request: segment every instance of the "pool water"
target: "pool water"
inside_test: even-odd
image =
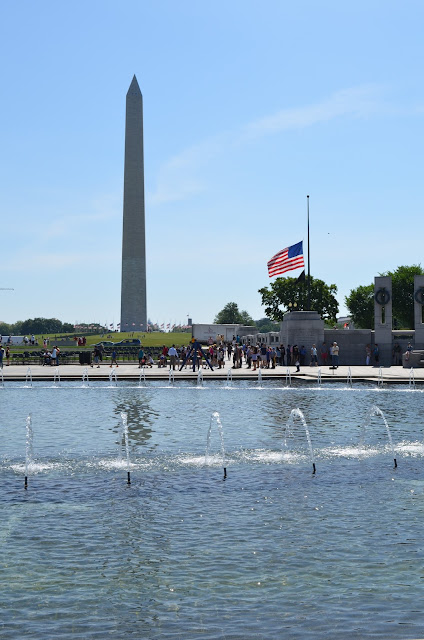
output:
[[[29,389],[22,383],[10,383],[1,389],[0,450],[1,493],[0,556],[0,638],[149,638],[262,639],[416,638],[423,636],[424,554],[423,534],[424,496],[423,392],[402,387],[376,389],[364,385],[284,388],[278,381],[233,383],[230,389],[217,380],[199,388],[189,382],[149,383],[142,389],[135,383],[60,384],[36,383]],[[302,422],[296,421],[285,444],[285,426],[293,408],[301,408],[310,432],[316,466],[314,475]],[[375,404],[384,412],[393,440],[398,466],[395,470],[384,421],[376,415],[368,422],[364,445],[358,445],[366,412]],[[225,481],[219,432],[212,424],[211,452],[206,465],[205,446],[212,412],[219,412],[223,428],[227,476]],[[28,473],[28,490],[24,491],[26,417],[32,415],[34,462]],[[122,411],[128,414],[131,484],[127,484],[127,463],[119,436]]]

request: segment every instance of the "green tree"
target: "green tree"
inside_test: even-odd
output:
[[[14,324],[10,325],[10,334],[15,335],[21,335],[23,334],[22,330],[22,326],[23,322],[21,321],[16,321]]]
[[[0,322],[0,335],[4,336],[8,335],[6,336],[10,335],[10,325],[4,322]]]
[[[57,333],[62,331],[62,322],[55,318],[36,318],[32,319],[28,319],[22,322],[21,329],[22,334],[40,334]]]
[[[358,328],[369,329],[373,327],[374,323],[374,285],[363,285],[351,290],[349,296],[344,297],[346,305],[349,310],[349,314],[352,319],[354,325]]]
[[[296,310],[306,310],[308,294],[307,280],[304,282],[300,282],[295,278],[277,278],[269,287],[265,287],[259,290],[262,297],[262,303],[265,307],[265,312],[268,317],[275,321],[282,320],[286,312],[290,309],[289,304],[296,304]],[[338,303],[335,297],[338,287],[334,284],[328,285],[322,280],[311,277],[311,309],[319,313],[324,320],[328,320],[335,321],[338,311]]]
[[[397,328],[410,329],[414,327],[414,275],[424,275],[424,271],[420,265],[412,265],[410,266],[400,266],[393,271],[389,271],[379,274],[382,276],[390,276],[392,279],[392,300],[393,326]],[[351,290],[350,295],[345,297],[346,304],[355,325],[361,328],[372,328],[374,324],[374,284],[363,285]]]
[[[394,271],[388,271],[380,275],[392,276],[392,294],[393,324],[400,329],[412,329],[414,326],[414,275],[424,275],[424,271],[419,264],[409,266],[400,266]]]
[[[248,313],[247,311],[243,310],[240,313],[241,320],[241,324],[245,326],[255,326],[255,322],[252,318]]]
[[[215,324],[237,324],[254,325],[254,322],[250,315],[244,310],[240,311],[237,304],[233,302],[228,302],[225,306],[216,316],[214,320]]]
[[[263,319],[256,320],[255,323],[260,333],[263,333],[279,331],[280,328],[278,323],[273,322],[268,318],[261,318]]]

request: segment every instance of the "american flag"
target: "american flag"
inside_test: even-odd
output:
[[[268,263],[268,272],[270,277],[292,270],[299,268],[304,267],[303,248],[303,241],[286,248],[274,255]]]

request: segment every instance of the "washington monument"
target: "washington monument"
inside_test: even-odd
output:
[[[144,175],[143,140],[143,100],[135,74],[126,96],[125,158],[124,177],[122,266],[121,305],[121,331],[147,330],[146,287],[145,228]]]

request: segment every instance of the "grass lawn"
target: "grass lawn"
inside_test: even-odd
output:
[[[142,346],[148,347],[152,347],[165,345],[169,347],[173,344],[180,346],[189,344],[191,337],[191,332],[187,333],[167,333],[157,332],[145,333],[141,332],[127,333],[112,332],[108,333],[94,335],[90,334],[86,335],[87,343],[86,348],[90,348],[95,344],[101,341],[110,341],[115,343],[123,340],[137,338],[141,340]],[[75,347],[71,346],[62,346],[57,334],[47,334],[43,336],[37,334],[35,337],[39,344],[34,347],[30,345],[12,345],[11,350],[12,353],[18,353],[24,351],[40,350],[43,346],[43,339],[48,337],[50,349],[57,341],[59,347],[64,351],[74,349],[84,349],[75,343]],[[72,339],[74,334],[68,334],[66,339]],[[60,334],[61,337],[65,337],[65,334]]]

